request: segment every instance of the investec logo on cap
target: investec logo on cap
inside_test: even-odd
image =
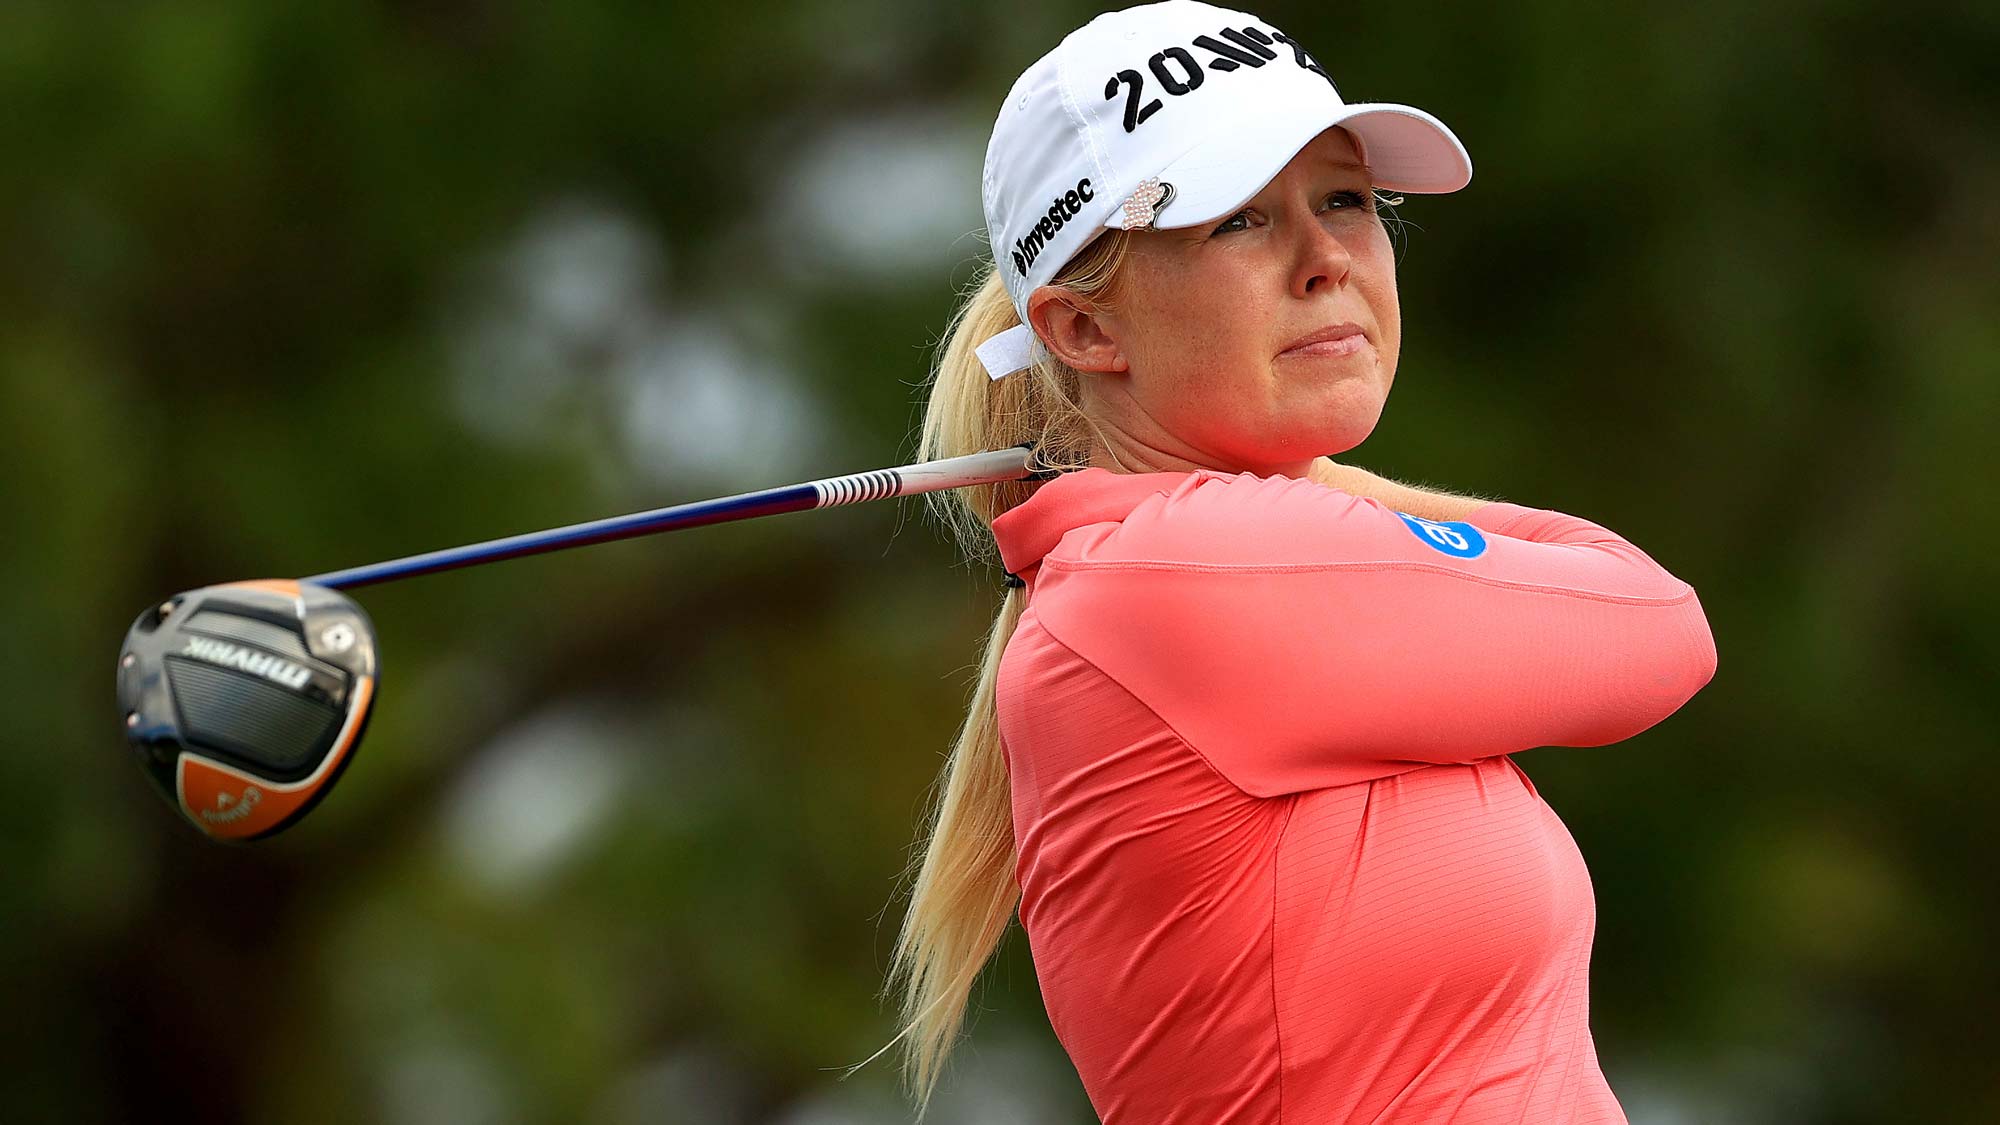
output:
[[[1017,273],[1024,277],[1042,250],[1058,231],[1062,230],[1095,195],[1091,179],[1086,177],[1077,181],[1075,186],[1054,199],[1052,203],[1025,236],[1014,243],[1011,257]]]

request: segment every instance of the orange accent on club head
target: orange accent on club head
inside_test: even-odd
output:
[[[296,782],[282,783],[256,778],[225,764],[194,754],[182,755],[177,766],[177,789],[181,810],[204,834],[221,839],[248,839],[272,830],[293,815],[328,782],[352,747],[372,701],[372,676],[357,679],[355,704],[334,746],[311,775]]]
[[[227,587],[239,587],[277,594],[290,599],[296,599],[302,596],[298,580],[286,579],[264,579],[262,580],[247,580],[223,584]]]

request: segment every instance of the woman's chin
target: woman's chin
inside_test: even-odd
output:
[[[1386,405],[1386,386],[1379,389],[1357,385],[1332,388],[1328,400],[1317,413],[1321,423],[1314,427],[1315,445],[1324,449],[1335,445],[1344,450],[1358,445],[1370,435],[1378,424]]]

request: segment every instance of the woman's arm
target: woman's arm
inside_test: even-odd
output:
[[[1715,644],[1692,587],[1608,529],[1563,513],[1506,503],[1478,505],[1467,520],[1436,520],[1314,481],[1243,474],[1197,474],[1127,515],[1115,531],[1070,537],[1044,558],[1035,597],[1040,627],[1149,708],[1242,791],[1264,797],[1386,777],[1421,764],[1463,763],[1540,746],[1600,746],[1630,738],[1672,714],[1715,675]],[[1440,516],[1464,510],[1465,497],[1455,503],[1427,509]]]
[[[1323,455],[1313,461],[1309,479],[1361,498],[1375,499],[1390,509],[1432,521],[1459,521],[1496,500],[1421,489],[1389,480],[1356,466],[1338,463]]]

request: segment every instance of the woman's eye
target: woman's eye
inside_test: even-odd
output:
[[[1368,209],[1368,199],[1363,193],[1354,191],[1339,191],[1327,196],[1326,203],[1330,209]],[[1245,209],[1225,220],[1213,230],[1211,234],[1223,234],[1248,230],[1247,224],[1251,213],[1249,209]],[[1339,208],[1334,208],[1334,204],[1339,204]]]

